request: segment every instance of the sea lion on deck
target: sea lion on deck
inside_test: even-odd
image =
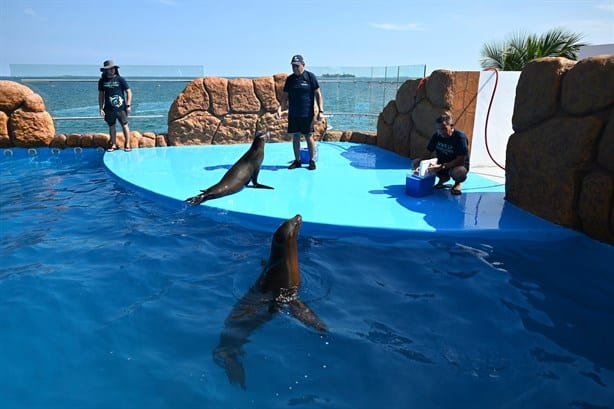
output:
[[[287,306],[292,316],[296,318],[304,324],[322,332],[327,330],[326,326],[304,302],[300,301],[297,297],[300,284],[300,276],[297,245],[296,241],[302,220],[301,215],[297,215],[285,221],[275,232],[272,239],[270,256],[259,278],[250,289],[235,305],[225,321],[224,329],[220,337],[220,341],[214,352],[214,358],[217,364],[225,369],[230,382],[238,384],[245,390],[245,372],[239,357],[244,354],[243,345],[249,342],[249,336],[259,327],[271,319],[274,313]]]
[[[219,182],[209,188],[202,190],[200,194],[189,198],[185,200],[192,205],[197,205],[207,200],[214,199],[229,195],[239,191],[251,181],[254,188],[274,189],[272,187],[258,183],[257,179],[264,156],[264,149],[265,143],[268,138],[268,133],[255,135],[252,144],[246,153],[227,171]]]

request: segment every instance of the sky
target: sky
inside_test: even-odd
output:
[[[425,65],[427,74],[437,69],[480,70],[480,52],[483,44],[503,41],[513,34],[541,34],[557,27],[583,35],[583,41],[593,45],[614,43],[614,0],[583,1],[579,0],[451,1],[380,0],[376,1],[294,0],[229,0],[109,0],[94,2],[87,0],[0,0],[0,76],[11,76],[10,64],[54,64],[91,66],[95,76],[104,59],[113,59],[117,65],[200,66],[205,76],[263,76],[290,71],[290,60],[293,54],[303,54],[307,67],[371,67]]]

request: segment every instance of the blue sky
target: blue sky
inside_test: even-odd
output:
[[[251,0],[222,1],[194,0],[108,0],[97,2],[86,0],[0,0],[0,76],[10,75],[9,64],[68,64],[91,65],[96,70],[105,59],[112,58],[119,65],[202,65],[204,75],[229,76],[258,76],[290,71],[289,60],[294,53],[302,53],[308,66],[363,67],[426,64],[428,73],[435,69],[478,70],[482,44],[503,40],[513,33],[541,33],[561,27],[584,35],[584,41],[593,44],[614,43],[614,0],[580,1],[569,0],[465,1],[428,1],[394,0],[390,1],[280,0],[259,1]]]

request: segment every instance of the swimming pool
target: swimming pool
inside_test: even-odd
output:
[[[520,237],[461,236],[442,233],[416,239],[401,237],[390,240],[319,237],[316,230],[299,234],[299,255],[303,280],[301,295],[328,325],[329,332],[322,336],[282,313],[253,334],[245,348],[246,391],[230,383],[211,357],[229,311],[257,277],[268,254],[272,233],[209,217],[206,212],[164,206],[117,183],[103,170],[101,152],[85,150],[31,156],[23,152],[0,160],[0,260],[0,368],[0,406],[4,408],[110,408],[264,408],[287,407],[323,408],[564,407],[592,408],[609,407],[614,400],[614,335],[610,327],[614,317],[614,286],[610,264],[614,251],[608,246],[577,234],[544,242]]]

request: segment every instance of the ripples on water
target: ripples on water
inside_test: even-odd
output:
[[[323,337],[282,313],[253,334],[245,348],[246,392],[228,383],[224,372],[211,358],[231,305],[253,284],[269,251],[270,234],[212,222],[196,210],[163,208],[115,184],[103,171],[99,153],[88,153],[77,159],[13,159],[0,161],[0,260],[0,408],[67,408],[320,407],[324,408],[489,407],[532,408],[555,407],[602,408],[614,401],[614,338],[611,328],[614,316],[614,286],[610,266],[613,248],[582,238],[544,243],[444,237],[379,244],[364,240],[338,240],[300,236],[299,249],[303,281],[301,296],[331,329]]]

